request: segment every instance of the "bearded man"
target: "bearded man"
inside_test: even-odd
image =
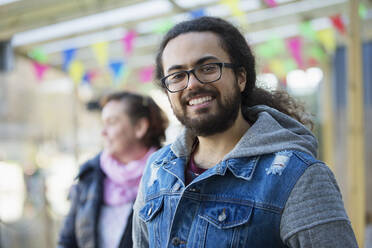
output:
[[[221,19],[212,17],[204,17],[176,24],[164,37],[157,56],[157,77],[168,97],[174,113],[185,128],[176,141],[155,153],[148,161],[134,208],[133,227],[133,237],[134,247],[234,247],[267,248],[276,247],[357,247],[356,240],[344,207],[340,192],[332,172],[325,164],[317,159],[317,140],[305,125],[312,123],[302,106],[284,92],[270,92],[256,87],[255,59],[243,35],[231,24]]]

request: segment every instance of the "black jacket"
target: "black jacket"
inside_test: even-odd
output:
[[[73,186],[70,193],[71,207],[65,219],[59,236],[58,247],[61,248],[98,248],[98,220],[100,213],[101,206],[103,202],[103,183],[104,175],[100,167],[100,153],[97,156],[83,164],[77,177],[79,182]],[[132,212],[128,218],[127,224],[123,233],[119,247],[122,248],[132,248]]]

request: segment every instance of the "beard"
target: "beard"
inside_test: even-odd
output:
[[[178,120],[196,136],[203,136],[201,137],[209,136],[225,131],[232,126],[236,119],[240,108],[241,100],[241,96],[240,89],[235,81],[233,90],[231,94],[221,98],[221,95],[216,91],[209,90],[202,88],[185,96],[181,101],[182,107],[181,111],[176,111],[174,108],[173,111]],[[188,116],[186,108],[188,103],[185,99],[201,93],[205,93],[212,94],[217,103],[217,113],[208,113],[210,110],[207,108],[203,108],[198,110],[199,117],[191,118]]]

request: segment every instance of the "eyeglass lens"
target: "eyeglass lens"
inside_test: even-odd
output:
[[[176,73],[173,74],[166,78],[165,82],[167,86],[168,89],[172,91],[178,91],[183,89],[187,87],[188,81],[189,81],[190,73],[193,73],[196,78],[202,83],[209,83],[218,80],[220,76],[221,72],[221,66],[218,64],[207,64],[196,67],[194,70],[188,71],[184,71]]]

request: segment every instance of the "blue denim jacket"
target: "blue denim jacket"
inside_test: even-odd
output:
[[[165,147],[154,154],[148,161],[134,208],[133,229],[133,244],[135,248],[160,247],[214,248],[227,247],[248,247],[253,248],[288,247],[298,248],[309,247],[357,247],[356,240],[346,214],[337,184],[329,168],[323,163],[316,160],[317,140],[310,131],[298,122],[286,115],[274,109],[261,105],[250,108],[249,113],[256,117],[252,125],[235,146],[220,162],[194,179],[189,185],[185,185],[185,169],[189,160],[195,138],[185,130],[172,145]]]
[[[186,161],[185,157],[177,157],[168,146],[158,152],[149,162],[150,166],[143,176],[143,182],[146,186],[145,204],[139,212],[139,216],[147,225],[150,247],[266,247],[286,247],[282,242],[280,236],[280,227],[281,215],[292,188],[308,166],[318,161],[306,153],[297,151],[287,151],[253,157],[230,159],[221,162],[198,177],[185,187],[184,169]]]

